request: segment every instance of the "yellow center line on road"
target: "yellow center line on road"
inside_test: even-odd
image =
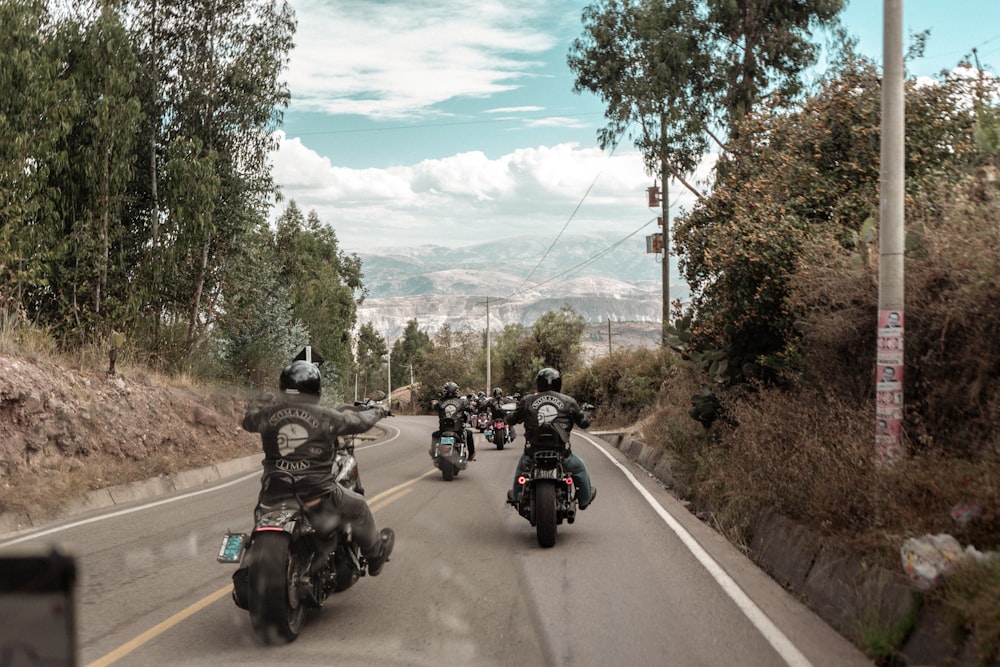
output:
[[[86,665],[86,667],[107,667],[173,627],[182,621],[200,611],[212,603],[231,593],[233,584],[228,585],[212,593],[158,624],[104,656]],[[419,476],[376,495],[369,502],[373,513],[410,493],[412,489],[408,488],[421,479],[437,471],[433,468]]]
[[[232,585],[230,584],[204,598],[153,627],[140,635],[99,659],[88,664],[87,667],[105,667],[115,662],[185,619],[196,613],[205,607],[228,594],[232,591]]]

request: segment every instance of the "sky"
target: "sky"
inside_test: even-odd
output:
[[[645,236],[656,232],[656,210],[648,208],[646,189],[655,182],[645,171],[640,156],[625,141],[612,153],[599,149],[596,132],[605,124],[602,101],[590,92],[575,93],[567,58],[572,41],[583,34],[582,13],[589,0],[289,0],[299,21],[287,76],[291,97],[273,159],[274,175],[286,201],[276,204],[275,218],[291,200],[335,229],[342,251],[360,253],[418,245],[460,246],[526,235],[555,240],[569,234],[601,234],[610,245],[627,238],[645,253]],[[952,68],[976,47],[983,68],[995,74],[1000,66],[1000,0],[903,0],[904,45],[912,33],[931,30],[924,58],[907,64],[909,74],[928,77]],[[882,62],[882,0],[850,0],[840,20],[857,39],[860,52]],[[671,218],[692,204],[693,195],[670,183]]]

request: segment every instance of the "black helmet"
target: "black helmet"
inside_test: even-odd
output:
[[[561,390],[561,376],[558,370],[550,367],[547,367],[540,370],[536,376],[536,387],[538,391],[555,391],[557,392]]]
[[[456,383],[448,381],[443,388],[443,393],[445,397],[456,397],[458,394],[458,387]]]
[[[311,394],[318,397],[321,393],[321,375],[318,367],[312,363],[297,359],[282,370],[279,381],[280,390],[285,393],[298,394]]]
[[[493,389],[492,393],[493,397],[498,398],[502,397],[503,393],[502,389],[498,387],[497,387]]]

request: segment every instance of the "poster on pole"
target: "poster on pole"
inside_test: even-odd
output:
[[[902,450],[902,430],[904,399],[903,382],[904,378],[903,345],[904,321],[903,310],[880,310],[878,321],[878,342],[876,372],[876,437],[877,457],[880,462],[888,462],[898,457]]]

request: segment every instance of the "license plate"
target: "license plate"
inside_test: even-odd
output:
[[[454,437],[450,436],[442,436],[440,441],[441,445],[453,445],[455,441]]]
[[[244,533],[227,533],[223,538],[217,558],[218,562],[227,563],[239,563],[248,536]]]
[[[560,475],[559,471],[556,469],[536,469],[533,474],[533,479],[559,479]]]

